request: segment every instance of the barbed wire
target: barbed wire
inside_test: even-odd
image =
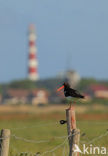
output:
[[[53,136],[55,137],[48,139],[50,140],[38,140],[40,141],[36,140],[32,140],[25,138],[17,136],[14,134],[10,136],[13,137],[17,140],[21,140],[26,142],[35,143],[44,143],[49,142],[53,139],[62,139],[67,137],[68,136],[63,136],[57,137],[59,136]]]
[[[72,134],[71,134],[65,138],[65,139],[62,143],[50,150],[48,150],[44,152],[41,154],[39,155],[41,156],[45,155],[45,154],[54,152],[55,151],[64,145],[70,136],[72,136],[78,134],[80,132]],[[27,142],[31,140],[26,140]],[[19,150],[16,150],[14,147],[15,151],[17,151]],[[32,154],[30,152],[27,152],[29,154],[29,153]],[[26,152],[22,152],[22,153],[26,153]],[[21,137],[20,139],[22,139]],[[34,141],[33,139],[32,141]],[[64,136],[63,137],[64,139]],[[18,137],[18,139],[19,139],[19,138]],[[24,139],[24,141],[25,141],[25,140]],[[19,155],[19,152],[18,153]]]
[[[62,152],[62,156],[65,156],[66,152],[66,144],[65,144]]]
[[[68,140],[68,136],[64,141],[64,142],[54,148],[50,150],[45,151],[42,155],[41,153],[41,156],[45,155],[45,154],[54,152],[55,151],[59,148],[63,146],[66,142]]]
[[[63,146],[64,146],[63,151],[64,149],[63,156],[65,156],[65,150],[66,152],[65,143],[66,145],[68,138],[71,136],[55,136],[47,140],[33,140],[25,138],[18,136],[17,136],[14,134],[11,135],[7,137],[0,137],[0,141],[1,140],[5,139],[11,136],[12,137],[17,140],[20,140],[26,142],[38,144],[42,143],[51,142],[53,138],[54,139],[65,139],[63,142],[52,149],[46,151],[39,155],[42,156],[43,156],[47,154],[48,153],[53,153],[58,149]],[[94,143],[98,140],[103,138],[104,137],[108,135],[108,130],[107,128],[107,132],[105,132],[100,135],[95,137],[91,140],[87,137],[86,137],[87,139],[85,143],[86,144],[88,145],[92,143],[92,144],[96,145]],[[60,123],[58,122],[51,123],[53,122],[45,124],[43,124],[35,125],[28,128],[38,127],[47,126],[56,125]],[[18,128],[12,128],[16,130],[16,129],[20,130],[18,129],[24,129],[29,127],[27,125],[26,127]],[[84,141],[81,141],[81,143],[84,143]],[[97,124],[99,123],[98,121]],[[77,134],[72,134],[75,135]],[[17,153],[17,150],[16,151]]]
[[[62,141],[64,142],[60,144],[54,148],[50,150],[48,150],[42,153],[41,156],[45,155],[45,154],[54,152],[55,151],[59,148],[63,146],[66,142],[67,140],[68,142],[68,138],[71,136],[73,136],[79,134],[79,132],[76,133],[68,135],[64,141]]]
[[[89,143],[89,139],[87,135],[85,135],[86,141],[82,142],[81,140],[80,142],[82,145],[82,147],[84,143],[85,145],[88,141]],[[95,147],[97,146],[93,143],[91,144]],[[98,155],[96,154],[95,154],[96,156]],[[82,156],[82,153],[81,154]]]
[[[10,135],[13,137],[17,140],[21,140],[25,142],[34,143],[39,143],[37,144],[41,143],[45,143],[51,141],[49,140],[39,140],[41,141],[27,139],[25,138],[19,137],[15,135]]]
[[[89,138],[87,137],[86,136],[87,140],[86,142],[83,142],[83,144],[90,145],[92,143],[93,146],[96,147],[98,146],[95,144],[95,140],[96,141],[108,135],[108,132],[104,132],[104,133],[100,135],[97,137],[96,137],[89,141]],[[94,155],[99,156],[97,154]]]
[[[96,137],[87,143],[88,144],[90,144],[102,138],[103,137],[108,135],[108,132],[107,132],[103,134],[97,137]]]
[[[70,136],[78,134],[79,133],[75,133],[73,134],[72,134],[68,136],[64,136],[56,137],[56,139],[58,139],[63,138],[61,139],[65,138],[65,140],[63,142],[52,149],[46,151],[41,154],[37,154],[40,156],[43,156],[49,153],[52,153],[54,155],[56,154],[54,152],[58,149],[62,147],[64,145],[63,151],[62,155],[65,156],[66,147],[64,146],[67,145],[68,147],[68,139]],[[18,140],[21,140],[26,142],[35,143],[44,143],[42,142],[52,141],[50,140],[38,140],[40,141],[34,140],[30,140],[25,138],[19,137],[15,135],[13,135],[11,136]],[[87,138],[87,139],[85,143],[88,145],[92,143],[92,144],[96,141],[103,138],[104,137],[108,135],[108,131],[103,133],[102,134],[97,137],[96,137],[91,140]],[[17,153],[19,154],[18,150],[17,150],[14,148]],[[82,146],[83,145],[84,141],[83,143],[81,141]],[[28,153],[26,152],[21,152],[24,153]],[[29,151],[28,154],[31,154]],[[0,139],[4,139],[6,138],[2,138]],[[68,154],[68,151],[67,152]]]

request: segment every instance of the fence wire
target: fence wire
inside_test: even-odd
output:
[[[62,143],[61,143],[53,148],[47,150],[42,153],[43,152],[35,153],[31,153],[27,151],[26,152],[19,152],[19,151],[16,146],[15,148],[12,144],[11,148],[16,154],[13,156],[20,156],[21,154],[22,153],[28,153],[25,155],[30,156],[43,156],[49,154],[52,156],[56,156],[56,151],[61,148],[62,148],[62,152],[61,155],[64,156],[68,156],[69,154],[68,140],[69,136],[54,136],[49,139],[35,140],[29,139],[24,137],[18,136],[15,134],[10,134],[12,135],[8,137],[14,138],[16,141],[19,140],[25,142],[36,144],[46,143],[50,143],[53,139],[53,141],[59,139],[63,139]],[[89,139],[88,135],[84,133],[83,133],[81,137],[80,146],[82,146],[84,144],[88,145],[92,144],[95,148],[96,144],[99,144],[99,140],[104,139],[102,138],[108,136],[108,128],[107,131],[103,132],[102,134],[91,139]],[[53,122],[49,123],[45,123],[32,126],[27,126],[19,128],[13,128],[10,130],[21,130],[31,128],[41,127],[45,127],[46,125],[46,127],[54,125],[58,125],[61,123],[57,122],[51,123]],[[108,124],[106,121],[105,123],[101,122],[96,122],[91,124],[103,125],[107,125]],[[5,138],[0,137],[0,141],[4,139],[7,139]],[[86,124],[86,122],[84,123],[83,121],[83,124]],[[82,123],[80,122],[79,122],[77,123]],[[1,150],[2,146],[0,149]],[[82,155],[81,153],[80,155]]]
[[[51,154],[51,156],[56,156],[56,151],[61,148],[62,148],[62,154],[60,155],[64,156],[68,156],[69,152],[68,141],[68,137],[69,139],[70,135],[68,136],[61,136],[56,138],[56,137],[54,138],[58,139],[62,138],[63,139],[62,143],[61,143],[55,147],[51,149],[47,150],[42,153],[39,152],[35,153],[27,152],[29,151],[23,152],[19,152],[16,147],[12,146],[12,148],[16,153],[17,154],[13,156],[20,156],[21,154],[21,153],[25,156],[25,155],[30,156],[44,156],[48,154]],[[85,140],[83,143],[81,140],[80,145],[86,144],[87,145],[93,144],[95,148],[95,145],[96,147],[95,142],[96,142],[100,140],[104,137],[108,136],[108,131],[106,132],[105,132],[98,136],[90,140],[86,135]],[[10,135],[13,137],[15,138],[13,139],[20,140],[25,142],[36,143],[46,143],[46,141],[52,141],[50,140],[38,140],[40,141],[34,140],[29,140],[25,138],[18,137],[14,135]],[[75,135],[77,134],[72,134],[71,136],[74,135]],[[6,138],[2,138],[0,139],[4,139]],[[82,155],[81,153],[80,155]]]

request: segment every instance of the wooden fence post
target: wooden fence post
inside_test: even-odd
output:
[[[2,131],[1,129],[1,134],[0,139],[1,137],[0,146],[0,156],[8,156],[9,148],[10,134],[10,130],[8,129],[3,129]]]
[[[78,145],[79,145],[80,134],[80,130],[78,129],[76,129],[76,125],[75,112],[74,106],[73,106],[68,109],[66,109],[66,114],[67,126],[67,130],[69,138],[68,137],[69,141],[69,156],[77,156],[80,154],[78,152],[74,152],[75,144]]]
[[[70,146],[70,156],[78,156],[79,154],[79,153],[74,151],[75,147],[75,145],[78,145],[79,148],[80,133],[80,130],[78,129],[73,129],[72,131],[72,135],[71,139],[72,139]]]

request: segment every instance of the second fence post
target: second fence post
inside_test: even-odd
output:
[[[0,156],[8,156],[9,148],[10,134],[10,130],[8,129],[5,129],[1,130],[0,140],[1,138],[0,143]]]

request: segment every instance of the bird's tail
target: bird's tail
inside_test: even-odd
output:
[[[80,95],[80,98],[84,98],[84,96],[82,95]]]

